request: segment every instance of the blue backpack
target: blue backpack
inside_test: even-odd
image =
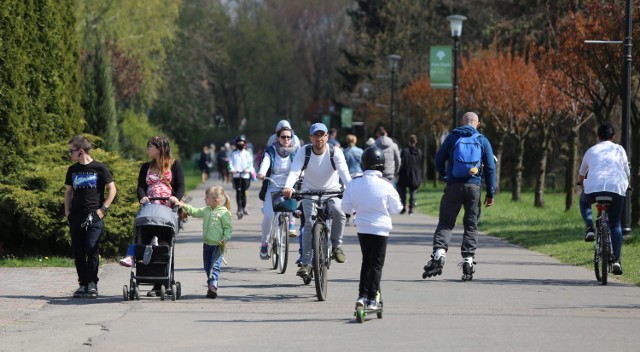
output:
[[[482,146],[478,138],[482,134],[476,133],[471,136],[465,137],[460,137],[455,143],[453,151],[453,162],[452,175],[456,178],[468,178],[479,172],[470,173],[470,170],[475,167],[479,170],[481,165],[482,157]]]

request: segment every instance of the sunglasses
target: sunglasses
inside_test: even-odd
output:
[[[278,137],[281,139],[292,139],[292,136],[286,135],[282,135]]]

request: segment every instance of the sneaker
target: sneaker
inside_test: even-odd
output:
[[[211,284],[208,286],[207,297],[208,298],[215,299],[217,296],[217,288],[215,285]]]
[[[338,247],[333,250],[333,254],[336,261],[336,262],[340,263],[344,263],[346,260],[346,256],[343,251],[341,247]]]
[[[158,237],[154,236],[151,241],[150,245],[152,246],[156,246],[160,245],[158,243]]]
[[[365,298],[361,296],[360,295],[357,299],[355,306],[357,308],[359,307],[364,308],[365,306]]]
[[[160,285],[156,286],[154,285],[153,289],[147,292],[147,297],[156,297],[160,296]]]
[[[406,213],[406,209],[407,208],[403,207],[400,213],[402,215]]]
[[[298,271],[297,271],[296,275],[303,278],[311,276],[312,270],[312,266],[310,265],[302,265]]]
[[[617,261],[613,263],[613,274],[616,275],[622,275],[623,273],[620,262],[618,261]]]
[[[371,310],[375,310],[379,308],[378,305],[378,304],[375,299],[367,299],[366,302],[366,309]]]
[[[87,292],[85,297],[88,298],[94,299],[98,297],[97,283],[92,282],[87,285]]]
[[[78,289],[73,293],[73,298],[81,298],[85,296],[87,291],[87,286],[81,285],[80,285]]]
[[[268,244],[265,243],[261,245],[260,250],[260,258],[263,260],[267,260],[269,259],[268,250]]]
[[[303,266],[302,265],[302,256],[301,256],[296,260],[295,264],[299,267]]]
[[[131,257],[127,256],[119,261],[119,264],[122,266],[128,267],[132,267],[133,264],[132,259]]]
[[[409,215],[412,215],[414,213],[413,208],[410,208],[408,212]]]
[[[243,215],[249,215],[248,211],[247,210],[243,208],[242,211]]]
[[[296,227],[294,222],[290,222],[289,225],[289,233],[290,237],[296,237],[297,232]]]
[[[585,242],[593,242],[595,239],[595,232],[593,228],[594,227],[588,227],[585,231],[585,236],[584,238]]]

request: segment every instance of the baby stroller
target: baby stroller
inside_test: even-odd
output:
[[[166,295],[170,295],[173,301],[181,298],[181,283],[174,280],[174,248],[176,237],[179,231],[179,224],[177,208],[172,209],[164,205],[149,203],[142,206],[136,216],[134,224],[135,232],[135,259],[131,268],[130,281],[130,286],[124,285],[123,290],[123,300],[140,300],[140,285],[160,285],[159,295],[161,300],[165,300]],[[150,200],[168,200],[168,198],[150,198]],[[151,243],[154,237],[157,237],[158,245]]]

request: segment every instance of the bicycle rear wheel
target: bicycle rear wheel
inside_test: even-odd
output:
[[[275,217],[272,226],[269,242],[269,256],[271,260],[271,269],[277,269],[278,265],[278,260],[279,260],[278,256],[279,228],[277,222],[279,218]]]
[[[289,238],[288,234],[289,220],[288,216],[284,215],[280,217],[280,221],[277,234],[278,241],[277,250],[278,254],[278,258],[277,262],[278,268],[280,274],[284,274],[286,272],[288,260],[288,254]]]
[[[315,286],[318,300],[322,301],[326,300],[327,292],[327,270],[326,263],[328,258],[326,258],[327,254],[327,243],[325,233],[326,230],[323,224],[316,223],[313,227],[312,236],[313,274],[314,272]]]
[[[610,243],[608,239],[610,235],[609,232],[609,227],[606,222],[600,225],[599,231],[601,235],[599,236],[600,244],[600,257],[602,285],[607,285],[607,281],[609,269],[610,261],[610,251],[611,253]]]
[[[595,245],[594,248],[594,259],[593,257],[594,270],[597,281],[602,281],[602,279],[600,273],[600,260],[599,245]],[[597,242],[600,239],[596,239]]]

